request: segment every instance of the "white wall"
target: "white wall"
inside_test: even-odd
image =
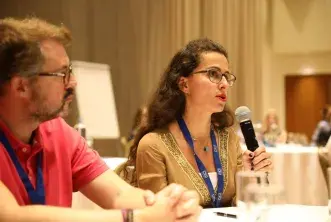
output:
[[[331,0],[275,0],[271,1],[265,1],[266,4],[263,10],[265,11],[263,19],[265,24],[264,29],[263,58],[263,77],[262,81],[263,95],[263,114],[270,108],[275,108],[279,114],[282,126],[285,126],[285,80],[284,78],[286,74],[296,74],[300,73],[306,68],[312,68],[315,73],[331,73]]]

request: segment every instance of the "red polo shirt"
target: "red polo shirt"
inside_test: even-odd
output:
[[[36,181],[36,157],[39,152],[43,151],[43,173],[46,201],[46,205],[67,207],[71,207],[72,201],[72,192],[77,191],[83,186],[90,182],[108,169],[107,165],[103,161],[96,152],[88,147],[85,140],[80,136],[78,132],[71,127],[61,118],[58,118],[42,123],[38,128],[35,135],[33,145],[27,145],[18,140],[4,123],[0,121],[0,128],[4,133],[19,159],[22,166],[29,176],[31,182],[35,187]],[[0,142],[0,179],[7,187],[15,197],[19,205],[28,205],[30,202],[28,195],[22,182],[11,159],[3,145]]]

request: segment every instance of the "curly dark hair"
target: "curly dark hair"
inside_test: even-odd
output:
[[[201,54],[211,52],[216,52],[222,54],[228,59],[228,55],[226,49],[219,44],[206,38],[191,41],[184,47],[177,52],[166,69],[155,92],[152,97],[150,103],[147,108],[148,116],[146,123],[141,126],[134,139],[134,143],[131,147],[127,162],[122,166],[122,170],[129,166],[135,166],[136,162],[137,147],[141,139],[147,134],[157,129],[163,128],[180,116],[183,115],[185,108],[185,96],[178,85],[180,77],[188,77],[200,63],[201,59]],[[212,122],[215,128],[221,129],[232,126],[234,123],[234,114],[226,105],[223,111],[212,114]],[[124,170],[124,175],[126,175],[126,170]]]

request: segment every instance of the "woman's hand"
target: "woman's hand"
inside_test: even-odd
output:
[[[271,159],[270,160],[271,154],[269,153],[267,153],[265,147],[259,147],[253,152],[246,150],[243,154],[243,162],[244,170],[259,171],[270,172],[273,166]]]

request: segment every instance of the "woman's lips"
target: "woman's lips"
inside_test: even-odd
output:
[[[227,96],[224,94],[220,94],[216,96],[218,99],[224,102],[228,101],[227,100]]]

